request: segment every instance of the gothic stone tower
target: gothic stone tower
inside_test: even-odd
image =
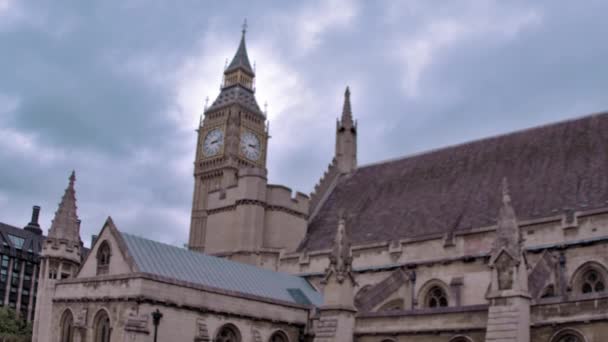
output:
[[[33,332],[33,342],[40,342],[48,341],[55,334],[51,334],[51,319],[52,300],[55,290],[55,285],[58,280],[75,277],[82,260],[82,242],[80,238],[80,220],[78,219],[74,185],[75,181],[75,175],[73,171],[69,179],[69,184],[62,198],[43,246],[41,254],[38,291]]]
[[[255,91],[254,86],[255,73],[250,64],[246,48],[244,27],[238,49],[232,61],[224,71],[224,79],[220,94],[210,107],[205,110],[204,119],[198,130],[198,140],[195,161],[194,173],[195,181],[189,242],[189,249],[200,251],[206,251],[205,241],[206,239],[209,210],[208,196],[210,192],[218,191],[222,193],[220,197],[224,196],[226,189],[237,186],[239,170],[247,169],[262,178],[266,177],[266,150],[268,135],[265,114],[260,110],[254,95]]]

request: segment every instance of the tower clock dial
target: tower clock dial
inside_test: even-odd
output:
[[[224,139],[224,134],[223,130],[219,128],[216,128],[209,131],[205,137],[203,143],[203,152],[206,157],[208,157],[216,155],[220,152],[223,145]]]
[[[244,131],[241,136],[240,145],[241,151],[246,158],[255,161],[259,160],[261,153],[261,148],[260,141],[257,135],[249,131]]]

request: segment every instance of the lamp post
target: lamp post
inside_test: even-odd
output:
[[[157,310],[152,313],[153,324],[154,326],[154,342],[157,342],[157,338],[158,326],[163,315],[159,310],[160,309],[155,309]]]

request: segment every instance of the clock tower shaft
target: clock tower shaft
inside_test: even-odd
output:
[[[206,246],[209,216],[209,197],[211,193],[219,192],[220,197],[225,196],[226,189],[237,186],[240,170],[249,169],[257,169],[259,174],[266,175],[266,149],[268,138],[268,133],[265,114],[260,110],[254,95],[255,73],[249,61],[245,40],[245,29],[243,29],[240,43],[232,62],[225,68],[221,92],[210,107],[205,109],[204,118],[197,130],[198,135],[194,169],[194,187],[190,233],[188,246],[191,250],[208,251]]]

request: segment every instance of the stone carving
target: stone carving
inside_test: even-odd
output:
[[[263,342],[260,332],[256,329],[252,329],[253,341],[254,342]]]
[[[204,319],[200,318],[196,320],[196,330],[194,342],[204,342],[211,341],[208,330],[207,325]]]
[[[139,315],[136,307],[133,306],[128,308],[126,312],[127,314],[127,318],[125,326],[125,330],[130,332],[139,333],[149,333],[148,326],[148,314],[143,315]]]
[[[502,252],[494,264],[497,270],[498,276],[498,286],[499,290],[507,290],[512,289],[513,285],[513,278],[514,268],[515,264],[513,259],[506,253]]]
[[[338,325],[338,318],[331,316],[327,316],[325,317],[321,317],[317,324],[317,329],[315,329],[315,337],[316,337],[315,341],[332,341],[332,338],[335,336]]]
[[[338,227],[335,238],[333,250],[330,256],[330,264],[325,273],[324,283],[334,274],[338,283],[341,284],[346,278],[350,278],[354,284],[355,282],[352,273],[352,258],[350,241],[346,233],[345,220],[343,213],[340,216]]]
[[[85,327],[87,323],[87,320],[88,308],[82,308],[77,314],[75,318],[74,325],[75,326],[81,327]]]

